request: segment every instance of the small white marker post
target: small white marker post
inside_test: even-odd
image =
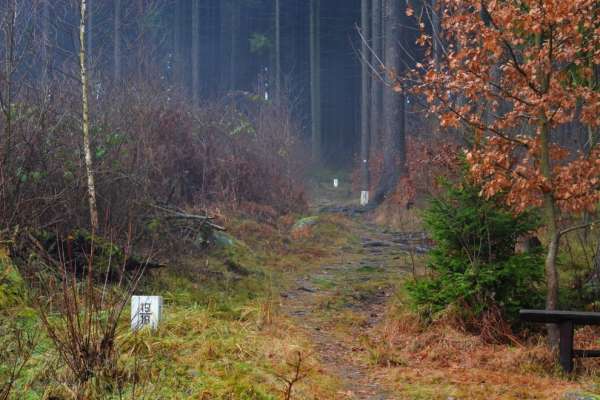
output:
[[[131,329],[134,331],[141,329],[148,326],[153,330],[156,330],[162,317],[162,310],[163,300],[161,296],[132,296],[131,301]]]
[[[369,199],[369,191],[361,191],[360,205],[363,206],[364,206],[368,205]]]
[[[338,178],[334,178],[333,180],[333,184],[334,188],[338,188],[339,184],[339,182]]]

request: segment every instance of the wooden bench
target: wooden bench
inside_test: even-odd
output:
[[[600,313],[590,312],[562,311],[536,310],[520,310],[520,318],[524,321],[539,323],[552,323],[558,325],[560,331],[559,360],[561,365],[566,372],[571,372],[573,369],[573,357],[600,357],[600,350],[573,350],[573,343],[574,325],[600,325]]]

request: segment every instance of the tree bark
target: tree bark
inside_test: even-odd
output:
[[[230,55],[230,43],[227,39],[231,33],[231,27],[229,26],[231,21],[230,15],[232,7],[229,1],[221,1],[219,4],[220,28],[219,44],[220,54],[219,61],[220,59],[221,71],[219,85],[219,91],[224,93],[229,89],[231,85],[229,81],[230,79],[229,65],[230,61],[229,57]]]
[[[237,83],[238,70],[237,66],[238,60],[238,54],[239,48],[238,39],[240,27],[240,6],[239,2],[234,0],[231,4],[232,9],[231,12],[231,33],[230,40],[231,38],[230,49],[230,65],[229,63],[230,71],[229,81],[230,85],[229,90],[234,91],[237,87]]]
[[[371,86],[370,129],[370,149],[380,149],[381,129],[382,91],[382,84],[378,76],[374,74],[372,78]],[[371,17],[372,21],[371,38],[372,56],[372,65],[378,68],[378,63],[377,58],[382,59],[382,0],[372,0],[372,13]]]
[[[16,67],[16,39],[17,9],[18,6],[16,0],[11,0],[7,6],[6,21],[6,26],[4,36],[5,55],[3,60],[4,86],[4,103],[2,109],[5,118],[4,131],[5,136],[4,141],[3,170],[10,171],[12,149],[13,129],[13,114],[12,110],[13,94],[13,80]]]
[[[384,152],[384,169],[378,187],[373,200],[375,204],[380,204],[390,192],[394,190],[399,178],[406,173],[405,132],[405,94],[396,92],[387,86],[383,92],[383,125],[385,147]],[[386,1],[384,20],[385,30],[385,65],[388,70],[398,75],[402,72],[402,61],[399,43],[402,39],[401,8],[400,1]]]
[[[192,42],[191,46],[192,66],[192,101],[194,108],[197,108],[199,104],[200,80],[200,67],[199,48],[200,44],[199,19],[200,18],[199,11],[199,0],[192,0]]]
[[[50,18],[49,1],[47,0],[42,2],[42,19],[41,23],[42,27],[42,42],[41,47],[42,69],[42,86],[43,90],[47,90],[48,80],[50,59],[48,55],[49,34],[50,26]]]
[[[121,38],[121,0],[115,0],[114,7],[114,25],[113,29],[114,31],[113,36],[114,41],[113,46],[113,74],[114,82],[117,83],[121,81],[122,71]]]
[[[560,237],[557,221],[558,218],[554,196],[551,191],[544,193],[543,209],[544,208],[546,223],[550,240],[548,250],[545,262],[545,271],[547,287],[546,305],[546,309],[551,310],[556,310],[558,305],[559,285],[559,280],[556,262],[558,253]],[[543,118],[541,127],[540,144],[541,157],[540,164],[542,175],[546,178],[548,182],[552,182],[552,173],[550,161],[549,140],[550,129],[547,122]],[[548,337],[551,347],[558,347],[559,339],[559,330],[557,324],[548,324]]]
[[[93,0],[86,0],[87,2],[88,17],[86,29],[87,49],[86,56],[88,64],[88,72],[91,68],[91,64],[93,60],[93,33],[94,21],[93,4]]]
[[[88,82],[86,64],[86,0],[80,0],[80,15],[79,38],[80,43],[79,56],[79,61],[82,96],[82,126],[85,162],[88,188],[88,197],[90,212],[90,217],[92,233],[98,232],[98,217],[96,197],[95,180],[93,170],[92,152],[91,148],[88,95]]]
[[[281,91],[281,17],[280,0],[275,0],[275,93],[276,99],[278,102],[280,97]]]
[[[367,43],[370,37],[369,4],[369,0],[361,0],[361,28],[363,36],[361,51],[365,59],[362,63],[361,76],[362,85],[361,92],[361,157],[360,161],[361,165],[361,191],[368,193],[370,184],[369,179],[369,145],[370,133],[369,108],[370,78],[368,62],[368,55],[369,51]]]
[[[321,92],[320,37],[320,0],[310,0],[310,49],[311,101],[312,143],[312,157],[314,162],[319,163],[322,157],[322,143],[321,120]]]
[[[556,310],[558,305],[559,287],[559,277],[556,262],[558,254],[560,235],[558,224],[558,212],[555,200],[551,186],[543,195],[543,208],[545,216],[547,231],[549,239],[548,250],[545,262],[545,271],[547,288],[546,305],[546,310]],[[540,170],[548,185],[552,186],[553,176],[550,153],[550,145],[551,127],[547,117],[542,113],[539,117],[540,141]],[[547,324],[549,345],[555,349],[559,343],[560,332],[556,324]],[[542,94],[547,92],[550,86],[549,76],[544,71],[541,65],[538,72]],[[536,36],[536,45],[540,50],[543,45],[542,33]]]

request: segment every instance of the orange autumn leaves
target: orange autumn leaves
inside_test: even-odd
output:
[[[491,137],[482,147],[467,152],[466,157],[470,165],[473,178],[482,184],[482,195],[488,198],[503,193],[507,203],[519,213],[530,207],[541,206],[543,194],[551,192],[561,210],[571,212],[593,211],[600,200],[600,147],[596,148],[589,156],[580,155],[570,160],[565,159],[570,156],[568,151],[558,146],[551,146],[551,158],[556,161],[553,167],[553,178],[550,182],[542,174],[539,167],[539,139],[523,138],[524,144],[507,141],[500,137]]]
[[[552,193],[557,206],[568,212],[592,211],[600,201],[600,147],[595,139],[600,129],[600,87],[597,74],[600,67],[600,6],[596,0],[521,0],[513,1],[487,0],[440,0],[437,11],[441,10],[442,57],[433,57],[432,37],[424,30],[417,43],[429,44],[431,60],[426,66],[417,65],[413,76],[419,76],[415,91],[427,99],[430,111],[438,115],[442,126],[449,127],[467,126],[475,145],[466,155],[473,175],[483,186],[482,194],[489,196],[504,194],[507,202],[518,211],[542,204],[543,193]],[[574,135],[589,130],[591,140],[579,151],[559,146],[552,141],[552,130],[566,124]],[[549,131],[550,174],[541,174],[542,125]]]

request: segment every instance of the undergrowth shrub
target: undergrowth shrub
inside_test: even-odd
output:
[[[124,238],[132,225],[136,237],[143,236],[153,204],[168,205],[179,208],[196,209],[199,213],[215,205],[235,208],[248,203],[279,213],[303,210],[306,204],[301,180],[302,174],[303,147],[298,138],[300,129],[284,99],[275,104],[244,93],[231,96],[220,102],[205,103],[195,109],[160,84],[131,81],[127,88],[112,88],[107,82],[106,90],[91,99],[91,134],[101,225],[120,232]],[[0,163],[0,231],[11,231],[14,226],[55,230],[65,234],[76,228],[89,228],[85,176],[82,166],[81,129],[79,120],[67,116],[77,115],[80,106],[69,93],[77,93],[77,87],[68,81],[53,87],[55,95],[50,106],[44,106],[37,97],[23,93],[15,104],[17,116],[12,127],[13,146],[9,162]],[[0,118],[0,131],[6,123]]]
[[[486,199],[479,195],[480,188],[463,179],[461,183],[453,186],[447,184],[445,194],[431,200],[429,208],[424,212],[424,223],[436,245],[430,253],[428,267],[432,270],[430,275],[407,283],[408,292],[413,305],[422,317],[430,321],[443,311],[451,309],[460,314],[462,319],[476,328],[480,325],[482,316],[494,316],[499,309],[503,317],[513,321],[520,308],[540,306],[543,298],[538,286],[543,278],[543,259],[540,251],[515,254],[515,245],[518,238],[531,232],[538,226],[538,219],[531,211],[516,216],[494,199]]]
[[[133,352],[126,354],[121,347],[122,343],[117,338],[129,329],[123,315],[131,296],[135,292],[144,271],[143,267],[133,272],[126,278],[114,284],[109,284],[108,277],[112,268],[94,263],[94,248],[87,253],[88,266],[84,276],[79,276],[68,253],[62,253],[58,267],[59,274],[54,270],[45,269],[42,260],[35,262],[40,272],[31,285],[32,305],[38,315],[40,328],[52,355],[56,360],[55,368],[45,372],[47,378],[44,398],[65,399],[69,398],[84,399],[94,399],[109,398],[113,395],[123,399],[124,392],[137,384],[138,374],[137,365],[130,366],[129,360],[138,356]],[[93,278],[95,269],[105,268],[106,279],[104,285],[98,285]],[[58,394],[63,388],[72,395]],[[127,260],[118,260],[125,265]]]

